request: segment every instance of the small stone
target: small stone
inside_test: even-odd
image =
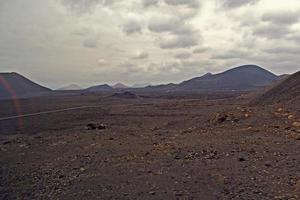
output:
[[[106,129],[106,125],[102,124],[98,125],[94,123],[89,123],[88,125],[87,123],[86,129],[89,130],[101,130]]]
[[[243,157],[241,157],[237,160],[240,162],[243,162],[247,160]]]
[[[4,141],[2,144],[5,145],[13,143],[10,141]]]
[[[179,197],[183,196],[183,193],[177,193],[174,195]]]
[[[80,171],[84,172],[82,171],[85,171],[85,168],[81,167],[80,170]]]
[[[97,129],[97,128],[96,124],[92,123],[88,124],[87,123],[86,129],[89,130],[93,130]]]
[[[62,179],[66,176],[62,175],[58,175],[60,176],[57,178]]]
[[[292,125],[295,127],[300,127],[300,122],[294,122]]]
[[[266,162],[265,165],[267,167],[271,167],[272,166],[270,162]]]
[[[288,118],[290,120],[294,118],[294,115],[289,115]]]
[[[157,193],[154,191],[150,191],[149,194],[151,195],[155,195]]]
[[[300,133],[300,129],[292,129],[292,131],[296,133]]]
[[[106,125],[102,124],[101,124],[96,128],[100,130],[106,129]]]
[[[283,108],[279,108],[278,107],[277,112],[283,112]]]

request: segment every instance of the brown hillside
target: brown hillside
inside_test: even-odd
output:
[[[251,103],[251,104],[256,105],[262,105],[280,103],[286,104],[287,103],[300,103],[300,71],[299,71],[276,85],[261,95],[254,99]]]

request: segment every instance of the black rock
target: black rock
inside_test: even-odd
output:
[[[243,157],[241,157],[237,160],[240,162],[243,162],[247,160]]]
[[[101,130],[106,129],[106,126],[103,124],[98,125],[93,123],[91,123],[86,126],[87,130]]]

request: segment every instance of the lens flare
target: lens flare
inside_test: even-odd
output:
[[[0,75],[0,85],[3,85],[4,87],[10,95],[13,102],[13,104],[15,108],[16,113],[18,116],[22,115],[22,111],[20,102],[18,97],[15,91],[11,85],[9,83],[4,77]],[[23,120],[22,118],[18,118],[18,127],[20,130],[23,126],[24,125]]]

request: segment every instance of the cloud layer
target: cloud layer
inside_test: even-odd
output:
[[[269,0],[219,0],[211,1],[189,0],[56,0],[27,0],[25,4],[18,0],[0,2],[0,71],[17,71],[53,88],[75,82],[84,86],[106,82],[110,83],[121,82],[128,84],[147,82],[154,84],[158,83],[177,82],[209,72],[216,73],[234,66],[251,63],[260,65],[276,73],[291,73],[299,69],[300,19],[300,2],[296,0],[277,1]]]

